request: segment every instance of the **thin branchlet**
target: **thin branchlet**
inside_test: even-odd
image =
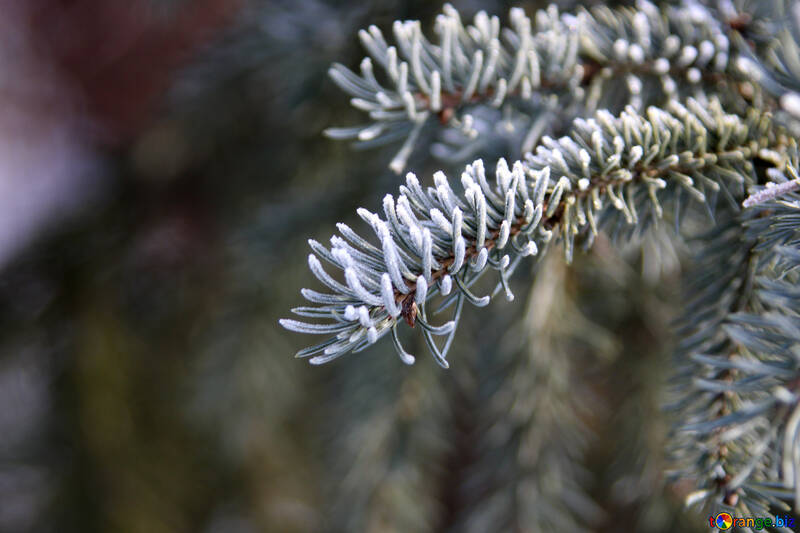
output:
[[[800,189],[800,177],[797,173],[796,168],[788,164],[787,169],[792,178],[788,178],[785,174],[776,169],[770,169],[770,177],[772,181],[766,183],[764,187],[748,196],[741,205],[745,208],[748,208],[774,200],[790,192]]]

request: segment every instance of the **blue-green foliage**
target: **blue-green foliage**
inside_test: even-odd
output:
[[[400,358],[409,365],[416,360],[400,343],[399,329],[404,322],[419,328],[436,361],[444,368],[465,302],[484,307],[498,292],[513,300],[508,278],[527,256],[541,257],[555,244],[562,244],[568,263],[577,244],[589,248],[604,230],[619,240],[642,232],[667,217],[681,234],[683,217],[703,212],[714,227],[693,240],[698,255],[686,278],[685,312],[679,325],[670,407],[675,421],[670,443],[675,479],[690,479],[695,486],[687,501],[748,516],[800,507],[800,293],[796,287],[800,262],[800,198],[794,192],[800,183],[795,135],[800,114],[800,8],[790,2],[690,2],[661,9],[643,0],[634,8],[597,8],[564,15],[550,8],[529,18],[519,9],[511,10],[509,28],[501,28],[499,19],[480,12],[469,26],[450,5],[435,21],[436,45],[424,36],[419,22],[395,22],[393,46],[374,25],[359,34],[368,54],[357,74],[340,64],[331,67],[331,77],[371,119],[363,126],[328,130],[329,136],[373,143],[405,139],[390,168],[402,171],[424,127],[440,125],[451,149],[437,149],[449,161],[481,151],[480,141],[502,129],[517,140],[520,151],[489,165],[479,158],[466,166],[458,180],[437,171],[430,183],[409,173],[397,194],[384,197],[381,215],[359,208],[358,213],[374,235],[367,237],[343,224],[327,246],[312,240],[308,266],[329,292],[302,289],[311,305],[294,309],[305,321],[283,319],[281,325],[297,332],[326,335],[326,340],[296,354],[318,364],[361,350],[389,335]],[[499,282],[490,294],[476,295],[475,283],[491,268],[499,273]],[[432,323],[434,301],[438,310],[454,308],[452,319],[439,326]],[[500,109],[500,115],[480,113],[485,108]]]

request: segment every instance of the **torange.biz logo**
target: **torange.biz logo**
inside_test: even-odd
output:
[[[718,514],[715,518],[710,519],[711,527],[716,527],[722,530],[726,530],[731,528],[733,523],[733,519],[731,515],[723,512]]]
[[[714,516],[709,516],[709,523],[710,527],[725,531],[733,527],[742,528],[750,528],[757,531],[772,527],[783,527],[790,528],[794,526],[794,518],[787,516],[776,516],[774,519],[770,517],[734,517],[725,511]]]

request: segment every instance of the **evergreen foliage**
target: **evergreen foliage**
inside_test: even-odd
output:
[[[666,219],[676,240],[685,237],[696,255],[685,277],[684,313],[679,322],[667,412],[674,422],[669,437],[670,479],[693,484],[686,503],[745,517],[800,510],[800,296],[797,286],[800,263],[800,181],[796,140],[800,110],[800,6],[790,2],[723,1],[660,7],[641,0],[635,8],[592,8],[564,14],[549,8],[529,17],[520,9],[511,10],[508,27],[482,12],[467,26],[449,5],[435,22],[436,45],[425,37],[419,21],[395,22],[393,46],[374,25],[358,34],[368,54],[358,74],[336,63],[329,75],[370,118],[363,126],[328,129],[329,136],[371,145],[403,140],[389,167],[401,173],[426,128],[441,136],[432,151],[446,165],[478,155],[497,134],[515,142],[507,155],[490,164],[475,158],[456,179],[436,171],[429,185],[409,171],[397,194],[384,196],[381,215],[359,208],[369,237],[342,223],[328,246],[310,239],[309,268],[328,291],[301,290],[310,305],[292,310],[304,320],[281,319],[284,328],[327,338],[297,353],[316,365],[364,349],[388,335],[403,363],[412,364],[416,358],[401,343],[403,323],[417,328],[437,363],[445,369],[466,302],[482,308],[498,293],[513,301],[511,277],[529,256],[538,260],[560,245],[569,264],[578,245],[588,250],[602,234],[621,244],[647,241]],[[552,324],[543,319],[523,333],[528,349],[548,356],[527,358],[524,350],[510,350],[511,392],[521,420],[511,447],[523,454],[553,454],[553,461],[534,460],[522,485],[542,495],[541,480],[555,475],[570,487],[564,524],[538,522],[542,530],[578,528],[569,514],[593,514],[581,487],[581,425],[568,416],[553,419],[535,408],[525,410],[525,399],[552,400],[560,412],[579,409],[547,375],[561,371],[546,329]],[[539,264],[535,286],[558,292],[559,276],[548,276],[549,262]],[[572,435],[559,440],[570,446],[533,445],[545,430]],[[490,268],[498,272],[498,281],[481,294],[479,281]],[[451,318],[442,325],[433,324],[433,315],[451,308]]]

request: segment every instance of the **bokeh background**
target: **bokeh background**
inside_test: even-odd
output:
[[[361,118],[325,74],[333,60],[355,68],[362,55],[355,32],[373,23],[388,31],[394,19],[418,18],[429,31],[441,4],[427,1],[221,0],[0,0],[0,468],[0,532],[71,532],[212,533],[395,531],[707,531],[706,518],[687,514],[678,503],[683,488],[663,485],[665,419],[660,414],[660,385],[667,368],[682,250],[650,240],[651,253],[616,249],[603,240],[569,270],[557,256],[517,274],[515,301],[466,311],[448,372],[437,367],[413,334],[405,342],[419,358],[415,367],[404,367],[387,342],[319,369],[291,356],[310,340],[280,329],[276,321],[302,302],[298,290],[315,282],[306,267],[309,236],[326,243],[337,221],[354,222],[356,206],[377,207],[383,195],[396,189],[399,179],[386,167],[397,146],[363,151],[323,138],[324,127],[359,123]],[[452,2],[468,20],[481,8],[506,18],[510,2],[465,0]],[[411,168],[424,177],[442,166],[422,146],[411,159]],[[514,2],[531,14],[543,2]]]

